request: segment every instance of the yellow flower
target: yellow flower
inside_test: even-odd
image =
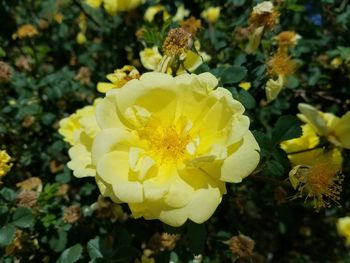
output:
[[[63,14],[61,13],[57,13],[54,15],[54,19],[57,23],[61,24],[64,18]]]
[[[111,14],[109,15],[114,15],[120,12],[130,11],[130,10],[134,9],[143,3],[144,3],[144,0],[103,0],[104,4],[104,7],[107,13]]]
[[[16,32],[13,36],[13,37],[15,40],[18,36],[19,39],[27,38],[31,38],[39,34],[38,33],[37,29],[32,25],[30,24],[25,24],[25,25],[20,26]]]
[[[220,14],[221,8],[219,7],[209,7],[201,13],[201,17],[210,23],[215,23],[218,19]]]
[[[7,153],[5,150],[1,150],[3,151],[0,151],[0,178],[7,174],[10,169],[12,166],[13,165],[9,163],[11,159],[11,158]]]
[[[73,114],[68,117],[61,120],[60,125],[59,133],[63,136],[65,141],[69,142],[72,146],[69,151],[69,155],[72,160],[68,163],[68,167],[73,170],[73,174],[77,177],[94,176],[96,175],[96,170],[94,165],[92,165],[91,156],[91,150],[93,139],[100,129],[97,124],[95,116],[95,110],[96,106],[100,101],[100,99],[96,99],[93,105],[87,106],[83,108],[78,110]]]
[[[269,79],[266,84],[265,90],[267,99],[267,102],[270,102],[276,99],[283,87],[283,79],[280,74],[277,80]]]
[[[151,70],[155,70],[158,66],[162,58],[162,56],[159,51],[157,46],[155,46],[151,48],[146,48],[142,51],[140,53],[140,59],[142,64],[146,69]]]
[[[321,208],[331,207],[331,202],[333,202],[340,206],[339,202],[342,189],[342,184],[344,176],[340,175],[340,169],[337,163],[333,162],[334,154],[340,155],[339,150],[333,148],[333,151],[326,152],[316,159],[315,160],[312,166],[297,165],[290,171],[289,176],[290,181],[294,189],[298,190],[298,194],[294,197],[305,197],[306,200],[311,198],[314,207],[317,211]]]
[[[79,32],[76,37],[76,42],[81,45],[85,44],[87,41],[87,39],[84,33],[83,32]]]
[[[336,224],[337,230],[339,235],[345,238],[346,242],[346,245],[350,246],[350,217],[348,216],[341,218],[338,219]]]
[[[153,22],[155,15],[159,13],[159,12],[163,12],[163,19],[164,21],[168,19],[170,16],[169,14],[163,5],[154,5],[156,6],[152,6],[148,7],[144,15],[144,20],[148,22]]]
[[[184,4],[181,4],[177,9],[177,11],[175,15],[172,19],[174,22],[179,22],[183,21],[185,17],[187,17],[190,13],[191,12],[187,9],[185,9]]]
[[[103,1],[104,0],[85,0],[85,3],[94,8],[99,8],[101,5]]]
[[[298,106],[299,111],[302,113],[297,115],[303,122],[308,123],[319,136],[323,136],[327,138],[331,143],[338,147],[350,149],[350,111],[346,112],[342,117],[338,117],[331,113],[325,113],[316,109],[312,106],[301,102]]]
[[[247,91],[251,88],[251,83],[249,82],[240,82],[238,86]]]
[[[344,178],[339,174],[342,168],[343,159],[340,150],[336,148],[329,149],[327,150],[323,148],[316,148],[320,140],[318,136],[309,124],[302,125],[303,134],[301,137],[282,142],[281,147],[288,155],[293,167],[289,174],[289,179],[294,189],[298,190],[296,197],[306,197],[306,199],[311,198],[315,209],[318,210],[323,207],[330,207],[330,200],[338,204],[340,192],[341,192],[342,188],[341,184]]]
[[[112,83],[103,82],[99,82],[97,86],[97,90],[102,93],[106,93],[109,90],[115,88],[121,88],[124,84],[133,79],[137,79],[141,76],[140,75],[138,71],[135,67],[128,65],[127,65],[123,67],[124,68],[114,70],[114,73],[109,74],[105,77]]]
[[[216,88],[218,80],[209,73],[194,75],[185,74],[175,77],[162,73],[153,72],[144,74],[139,80],[131,80],[120,89],[111,89],[96,108],[96,119],[100,129],[92,144],[92,165],[96,167],[97,172],[96,181],[103,195],[109,196],[115,201],[128,204],[134,216],[149,219],[158,219],[172,226],[181,226],[188,218],[197,223],[205,222],[214,212],[226,191],[225,182],[238,183],[255,169],[259,161],[259,147],[249,129],[249,118],[245,116],[242,104],[232,98],[230,92],[223,88]]]

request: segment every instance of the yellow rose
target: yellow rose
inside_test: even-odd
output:
[[[201,17],[210,23],[215,23],[218,19],[220,14],[221,8],[219,7],[209,7],[209,8],[205,10],[201,13]]]
[[[156,14],[160,12],[163,12],[163,19],[164,21],[168,19],[170,17],[169,13],[168,13],[163,5],[154,5],[156,6],[152,6],[148,7],[144,15],[144,20],[148,22],[152,22],[153,21]]]
[[[97,90],[102,93],[106,93],[109,90],[115,88],[120,88],[126,83],[132,79],[137,79],[141,76],[140,75],[138,71],[135,67],[128,65],[127,65],[123,67],[124,68],[114,70],[114,73],[109,74],[105,77],[112,83],[104,82],[99,82],[97,86]]]
[[[162,56],[159,51],[157,46],[155,46],[151,48],[146,48],[142,51],[140,53],[140,59],[142,64],[146,69],[151,70],[155,70],[158,66],[162,58]]]
[[[348,149],[350,149],[350,111],[347,112],[340,118],[331,113],[326,113],[319,111],[311,105],[300,103],[298,106],[299,111],[302,113],[297,115],[302,121],[309,124],[314,130],[318,135],[326,137],[328,140],[336,146]]]
[[[339,235],[345,237],[346,241],[346,245],[350,246],[350,218],[349,216],[345,216],[347,217],[339,218],[336,224],[337,230]]]
[[[184,20],[184,18],[188,16],[190,13],[191,12],[187,9],[185,9],[184,4],[181,4],[177,9],[177,11],[175,15],[172,19],[172,20],[176,22],[180,22]]]
[[[7,174],[10,169],[12,166],[13,165],[9,163],[11,159],[11,158],[7,153],[5,150],[1,150],[3,151],[0,151],[0,178]]]
[[[134,9],[143,3],[144,3],[144,0],[103,0],[104,4],[104,7],[107,13],[111,14],[109,15],[114,15],[120,12],[130,11],[130,10]]]
[[[198,223],[203,223],[212,215],[226,192],[225,182],[239,183],[255,169],[259,161],[259,146],[249,130],[249,119],[244,114],[244,108],[241,103],[233,99],[229,91],[223,88],[216,88],[218,80],[209,73],[194,75],[185,74],[175,77],[163,73],[151,72],[142,75],[139,80],[131,80],[121,88],[110,90],[107,95],[96,107],[96,121],[101,129],[93,140],[92,149],[92,165],[96,166],[97,174],[96,181],[103,195],[111,197],[114,201],[128,203],[134,217],[143,217],[147,219],[158,219],[172,226],[180,226],[188,219]]]
[[[73,174],[77,177],[96,176],[96,168],[92,165],[91,156],[91,149],[93,140],[96,135],[100,130],[97,124],[95,116],[95,110],[96,106],[100,101],[100,99],[96,99],[93,105],[87,106],[83,108],[78,110],[73,114],[68,117],[61,120],[60,125],[59,133],[63,136],[65,141],[69,142],[72,146],[69,151],[69,155],[72,160],[67,164],[69,168],[73,170]]]
[[[87,39],[84,33],[83,32],[79,32],[76,37],[76,40],[78,44],[82,45],[86,43],[87,41]]]

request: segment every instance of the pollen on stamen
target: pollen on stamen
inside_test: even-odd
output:
[[[338,167],[330,161],[329,161],[322,158],[317,161],[315,165],[307,167],[301,167],[301,169],[297,169],[295,172],[298,182],[296,189],[298,192],[295,197],[305,197],[305,201],[309,199],[312,200],[314,209],[318,211],[322,208],[330,208],[333,202],[340,207],[340,195],[342,191],[342,184],[344,177],[340,172]]]
[[[190,48],[192,43],[192,39],[191,34],[184,29],[182,28],[176,28],[170,30],[163,44],[163,50],[166,56],[180,56]]]

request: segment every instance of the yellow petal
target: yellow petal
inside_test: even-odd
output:
[[[243,179],[253,172],[260,160],[259,151],[260,149],[254,137],[251,132],[247,132],[243,139],[242,143],[238,149],[234,149],[231,155],[224,161],[221,172],[222,172],[221,176],[221,180],[228,182],[232,182],[237,183],[241,182]]]

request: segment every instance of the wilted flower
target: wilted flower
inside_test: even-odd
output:
[[[277,52],[275,55],[270,58],[267,62],[268,71],[270,75],[275,76],[280,76],[284,78],[294,73],[296,69],[296,65],[295,63],[287,53],[283,52]]]
[[[272,78],[268,80],[265,87],[265,91],[267,100],[267,102],[271,102],[271,101],[275,100],[281,91],[283,87],[284,81],[283,82],[283,77],[280,75],[277,79],[277,80],[272,79]]]
[[[110,222],[122,221],[126,218],[125,214],[122,209],[121,205],[113,203],[109,198],[104,197],[100,195],[98,198],[97,202],[93,203],[91,206],[92,211],[95,211],[97,217],[100,218],[108,218],[112,221]]]
[[[239,235],[232,237],[230,241],[229,240],[230,245],[230,249],[238,258],[243,259],[250,259],[253,257],[253,253],[255,245],[255,244],[254,240],[247,236],[242,234],[239,234]]]
[[[11,158],[7,153],[5,150],[1,150],[3,151],[0,151],[0,178],[7,174],[10,169],[12,166],[12,164],[10,162]]]
[[[12,72],[12,69],[9,64],[5,63],[7,62],[0,61],[0,83],[6,83],[10,81]]]
[[[30,207],[30,208],[35,206],[37,202],[38,196],[39,195],[38,192],[31,190],[22,190],[18,195],[16,199],[17,199],[18,204],[23,206]]]
[[[218,19],[220,15],[221,9],[220,7],[210,7],[203,11],[202,10],[201,16],[203,19],[210,23],[215,23]]]
[[[127,202],[135,218],[143,216],[147,219],[158,219],[173,226],[182,225],[188,218],[197,223],[203,223],[212,215],[226,191],[225,182],[239,183],[254,170],[259,161],[258,146],[249,129],[249,118],[243,114],[245,108],[225,89],[216,87],[218,80],[209,73],[198,75],[185,74],[175,77],[166,74],[153,72],[142,75],[140,79],[130,81],[120,89],[111,89],[106,96],[96,107],[96,119],[100,129],[92,143],[92,166],[96,167],[97,174],[95,178],[102,194],[111,197],[114,202]],[[78,161],[80,154],[70,151],[71,158]],[[84,176],[93,176],[93,172]],[[201,206],[204,201],[207,206]]]
[[[249,19],[249,25],[253,26],[257,28],[259,27],[263,27],[268,30],[270,30],[278,23],[278,19],[280,15],[280,13],[276,10],[271,1],[264,1],[254,7]]]
[[[310,125],[315,132],[320,136],[323,136],[327,138],[329,142],[330,142],[336,146],[348,149],[350,149],[350,111],[346,112],[342,117],[338,117],[331,113],[325,113],[316,109],[313,106],[303,103],[298,104],[298,108],[301,113],[297,115],[302,121]]]
[[[91,70],[87,67],[80,67],[78,72],[75,77],[75,80],[79,81],[82,85],[87,85],[91,83],[91,74],[92,74]]]
[[[280,33],[275,37],[275,39],[279,47],[286,47],[296,45],[298,40],[301,38],[300,35],[296,34],[296,32],[292,31],[284,31]]]
[[[307,199],[311,198],[315,209],[317,210],[331,206],[331,201],[339,205],[340,195],[342,188],[343,176],[339,174],[340,172],[338,165],[332,160],[332,153],[328,153],[323,156],[318,158],[312,166],[297,165],[289,172],[289,177],[293,187],[300,193],[295,197],[304,197]]]
[[[181,23],[181,28],[185,30],[189,33],[190,33],[192,37],[195,37],[197,33],[197,31],[201,28],[202,24],[200,19],[196,19],[195,17],[191,16],[191,17],[187,19]]]
[[[15,185],[23,190],[34,190],[37,192],[41,192],[42,190],[42,184],[43,186],[41,179],[38,177],[31,177],[27,179],[20,182]]]
[[[185,53],[192,45],[192,38],[190,33],[189,33],[185,30],[181,28],[174,28],[176,29],[171,29],[168,33],[168,34],[164,41],[163,46],[163,50],[166,56],[173,56],[177,55],[179,56]]]
[[[38,33],[37,29],[32,25],[30,24],[25,24],[25,25],[20,26],[16,32],[13,36],[14,39],[18,38],[21,39],[27,38],[31,38],[39,34]]]
[[[345,238],[346,244],[346,245],[350,246],[350,217],[348,216],[341,218],[338,219],[336,224],[337,230],[339,235]]]
[[[72,205],[68,207],[67,207],[64,209],[63,218],[64,221],[71,224],[76,222],[82,217],[82,213],[81,209],[79,205]]]
[[[123,67],[124,68],[114,70],[114,73],[109,74],[105,77],[112,83],[103,82],[99,82],[97,86],[97,90],[102,93],[106,93],[109,90],[115,88],[120,88],[124,85],[129,81],[133,79],[138,79],[140,76],[140,74],[136,68],[132,66],[128,65],[127,65]]]
[[[180,239],[180,235],[174,234],[164,233],[158,234],[160,233],[157,233],[153,235],[148,244],[148,247],[153,251],[162,251],[166,250],[170,251],[174,249],[178,240]]]
[[[28,57],[21,55],[20,57],[16,58],[15,63],[16,67],[23,71],[31,71],[32,69],[31,65],[32,63],[31,59],[32,58]]]

